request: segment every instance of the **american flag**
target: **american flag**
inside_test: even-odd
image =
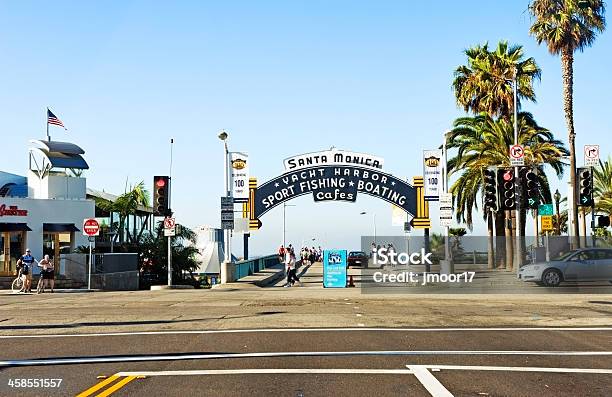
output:
[[[48,124],[50,124],[60,126],[67,130],[67,129],[59,118],[52,113],[49,109],[47,109],[48,117]]]

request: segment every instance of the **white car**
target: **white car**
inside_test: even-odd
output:
[[[568,281],[612,281],[612,249],[594,248],[588,248],[570,251],[551,261],[526,265],[520,268],[518,276],[519,279],[526,282],[534,282],[540,285],[549,286],[558,286],[561,282]]]

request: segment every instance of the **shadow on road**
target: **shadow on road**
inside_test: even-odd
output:
[[[200,318],[196,319],[172,320],[149,320],[127,321],[110,321],[88,322],[83,322],[67,324],[42,324],[20,325],[10,325],[0,326],[0,330],[16,330],[39,329],[73,328],[84,327],[106,326],[139,325],[164,324],[173,323],[183,323],[210,320],[210,318]]]
[[[108,326],[122,326],[143,325],[166,324],[171,324],[195,322],[203,321],[218,320],[223,317],[217,317],[215,318],[203,318],[176,320],[149,320],[127,321],[109,321],[83,322],[67,324],[39,324],[17,325],[10,325],[0,326],[0,331],[5,330],[22,330],[45,329],[74,328],[85,327]],[[233,319],[238,318],[242,318],[263,316],[279,314],[284,314],[284,311],[261,311],[252,315],[228,316]]]

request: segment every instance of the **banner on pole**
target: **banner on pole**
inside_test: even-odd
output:
[[[442,178],[442,151],[439,149],[432,150],[423,150],[423,166],[424,188],[425,201],[438,201],[441,190]]]
[[[248,201],[249,195],[249,169],[248,156],[246,153],[238,152],[229,152],[229,169],[231,192],[234,202],[243,202]]]

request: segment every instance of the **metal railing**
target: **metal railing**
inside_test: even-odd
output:
[[[279,256],[275,254],[254,259],[241,261],[234,263],[234,277],[237,281],[242,278],[253,274],[258,272],[262,270],[279,264]]]

